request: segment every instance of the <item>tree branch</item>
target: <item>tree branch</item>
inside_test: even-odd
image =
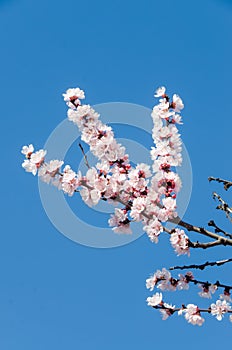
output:
[[[204,270],[206,267],[211,266],[220,266],[225,264],[229,262],[232,262],[232,258],[227,259],[221,260],[220,260],[212,262],[208,262],[208,261],[202,264],[197,265],[197,264],[186,265],[180,266],[174,266],[169,268],[169,270],[173,270],[180,269],[178,270],[191,269],[197,269]]]
[[[188,223],[182,220],[178,217],[176,218],[167,220],[170,221],[168,222],[174,223],[185,228],[189,231],[193,231],[214,239],[214,241],[213,242],[201,243],[197,241],[198,242],[193,242],[189,241],[190,247],[195,248],[202,248],[204,249],[220,245],[228,246],[232,246],[232,239],[228,239],[221,236],[215,233],[209,231],[204,228],[198,227]],[[124,205],[127,206],[131,207],[131,205],[122,201],[118,195],[115,199],[115,200]],[[145,218],[151,219],[152,217],[145,212],[147,211],[142,212],[142,214]],[[168,229],[164,227],[164,231],[171,235],[172,231],[173,230],[168,230]]]
[[[193,242],[189,240],[189,246],[192,248],[200,248],[205,249],[216,246],[221,245],[228,246],[232,246],[232,239],[229,239],[221,236],[215,233],[209,231],[204,228],[195,226],[184,221],[179,218],[181,217],[177,217],[175,218],[167,220],[172,223],[174,223],[185,228],[189,231],[193,231],[203,235],[211,238],[215,240],[214,241],[205,243],[200,243],[199,241],[195,242]],[[122,200],[119,195],[117,197],[113,199],[113,200],[122,204],[130,208],[131,208],[131,204]],[[148,219],[152,219],[152,216],[146,213],[146,209],[142,213],[142,215]],[[94,188],[88,185],[83,181],[81,185],[90,189]],[[168,234],[172,234],[172,230],[168,230],[168,229],[164,227],[164,231],[168,233]],[[60,177],[64,174],[59,173]],[[105,200],[103,196],[102,200]]]
[[[213,199],[217,198],[221,204],[222,205],[219,205],[215,208],[223,211],[226,213],[226,216],[230,221],[232,224],[232,217],[231,219],[230,214],[232,214],[232,209],[222,198],[222,197],[215,192],[213,192]]]
[[[223,183],[224,187],[224,188],[226,191],[232,186],[232,182],[230,181],[219,178],[216,178],[211,176],[211,177],[208,178],[209,182],[214,181],[221,183]]]
[[[210,231],[209,231],[202,227],[195,226],[184,221],[177,217],[178,218],[170,219],[169,221],[185,228],[189,231],[193,231],[211,238],[217,241],[217,243],[213,245],[219,245],[219,244],[227,246],[226,245],[232,246],[232,239],[229,239],[222,237],[219,235]]]
[[[227,233],[227,232],[220,228],[215,224],[214,220],[210,220],[208,223],[208,226],[211,226],[215,228],[215,233],[220,233],[220,232],[224,234],[225,236],[231,238],[232,240],[232,234]]]

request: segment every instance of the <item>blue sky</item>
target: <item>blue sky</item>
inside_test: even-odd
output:
[[[177,92],[183,97],[186,107],[184,111],[184,124],[181,128],[182,137],[190,155],[193,172],[193,193],[184,219],[199,225],[204,225],[213,217],[229,231],[230,227],[221,213],[215,213],[211,194],[213,190],[223,191],[221,187],[207,182],[207,177],[211,175],[231,178],[231,64],[232,58],[231,37],[232,1],[211,0],[188,2],[183,0],[171,1],[92,1],[52,1],[6,0],[0,2],[0,33],[1,55],[0,74],[1,78],[2,168],[1,207],[2,219],[0,263],[1,269],[0,298],[0,348],[5,350],[76,349],[127,349],[156,348],[161,346],[165,349],[205,347],[214,348],[231,344],[231,323],[225,321],[220,323],[209,315],[204,326],[199,328],[188,325],[184,319],[175,316],[164,322],[158,313],[146,306],[145,298],[150,295],[145,288],[145,279],[158,268],[187,262],[187,258],[176,258],[164,236],[159,245],[152,245],[145,236],[126,246],[112,249],[97,249],[85,247],[72,242],[59,233],[49,221],[41,205],[36,178],[22,171],[20,150],[22,145],[32,142],[38,147],[42,147],[50,133],[66,117],[66,108],[60,95],[69,87],[79,86],[86,91],[89,103],[94,104],[117,101],[135,103],[151,108],[154,103],[153,94],[157,86],[166,85],[170,92]],[[230,257],[229,249],[215,249],[210,251],[194,251],[189,261],[202,262],[208,259]],[[205,272],[208,279],[218,279],[231,284],[231,266]],[[200,300],[196,297],[197,288],[190,293],[167,294],[166,300],[179,303]],[[199,272],[195,276],[203,278],[204,274]]]

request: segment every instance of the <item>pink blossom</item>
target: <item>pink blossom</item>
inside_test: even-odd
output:
[[[145,210],[146,206],[146,200],[147,199],[138,197],[139,198],[135,198],[133,202],[130,214],[133,219],[137,221],[141,220],[141,213]]]
[[[48,163],[44,163],[40,168],[38,172],[39,177],[40,175],[41,180],[47,183],[50,183],[58,173],[60,171],[60,167],[62,166],[64,162],[59,160],[52,160]]]
[[[155,243],[158,243],[158,238],[161,232],[163,232],[163,227],[159,220],[156,218],[149,220],[145,226],[143,228],[144,232],[145,230],[147,234],[151,241]]]
[[[188,237],[182,229],[176,228],[171,234],[170,238],[170,242],[174,249],[178,256],[179,255],[183,255],[185,254],[190,255],[189,246],[189,239]]]

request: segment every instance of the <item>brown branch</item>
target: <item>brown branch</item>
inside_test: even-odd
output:
[[[223,183],[224,187],[224,188],[226,191],[232,186],[232,182],[227,180],[222,179],[220,178],[210,177],[208,178],[209,182],[214,181],[215,181],[219,183]]]
[[[229,239],[221,236],[215,233],[209,231],[204,228],[195,226],[184,221],[179,218],[181,217],[175,217],[177,218],[167,220],[170,221],[168,222],[174,223],[185,228],[189,231],[193,231],[211,238],[215,240],[211,242],[201,243],[197,241],[198,242],[193,242],[189,240],[189,246],[192,248],[200,248],[204,249],[220,245],[228,246],[232,246],[232,239]],[[119,194],[114,200],[130,208],[133,207],[128,202],[124,202],[120,197]],[[142,215],[148,219],[152,219],[152,216],[146,213],[145,209],[142,213]],[[94,188],[88,185],[84,182],[83,181],[81,185],[86,187],[90,189]],[[164,227],[164,231],[169,234],[173,234],[172,233],[173,230],[168,230],[168,229]],[[105,200],[104,196],[100,199]],[[62,174],[58,174],[61,175],[62,177]]]
[[[220,266],[225,264],[229,262],[232,262],[232,258],[228,258],[230,259],[226,259],[212,262],[208,262],[208,261],[202,264],[197,265],[197,264],[186,265],[180,266],[174,266],[169,268],[169,270],[173,270],[180,269],[178,270],[191,269],[197,269],[204,270],[206,267],[211,266]]]
[[[196,242],[194,242],[189,239],[188,244],[190,248],[200,248],[205,249],[219,245],[221,245],[222,244],[220,240],[218,240],[211,242],[206,242],[202,243],[198,241]],[[163,227],[163,230],[167,233],[171,235],[174,230],[168,230],[167,228]]]
[[[210,231],[202,227],[195,226],[184,221],[177,217],[178,218],[170,219],[169,218],[169,222],[174,223],[187,229],[187,231],[191,231],[196,232],[203,235],[211,238],[217,241],[217,243],[212,246],[219,245],[219,244],[227,246],[227,245],[232,246],[232,239],[228,239]],[[204,247],[203,245],[202,248]]]
[[[216,208],[216,209],[224,211],[226,214],[226,216],[230,221],[232,224],[232,217],[231,219],[230,214],[232,214],[232,209],[222,198],[222,197],[215,192],[213,192],[213,199],[215,199],[215,198],[219,200],[220,203],[221,201],[221,205],[218,205]]]
[[[207,281],[208,282],[201,281],[194,279],[189,279],[189,282],[194,283],[196,286],[197,284],[209,286],[213,285],[219,287],[224,288],[228,291],[230,291],[232,288],[232,286],[227,285],[223,284],[218,281],[217,281],[214,283],[210,283]]]
[[[191,271],[189,276],[189,273],[186,273],[184,277],[185,277],[186,283],[192,283],[195,285],[199,285],[207,287],[212,286],[216,286],[222,288],[223,288],[229,293],[232,288],[232,286],[220,283],[221,282],[217,280],[215,283],[213,283],[206,281],[201,281],[193,278]],[[175,287],[177,286],[179,281],[181,281],[181,279],[171,277],[168,279],[167,279],[164,277],[159,277],[161,278],[157,278],[156,281],[155,285],[156,285],[161,281],[167,281],[171,283],[169,284]],[[157,287],[159,290],[159,285]]]
[[[210,220],[208,223],[208,226],[211,226],[215,228],[215,233],[220,233],[220,232],[224,234],[225,236],[231,238],[232,240],[232,234],[227,233],[227,232],[220,228],[215,224],[214,220]]]
[[[232,239],[228,239],[221,236],[215,233],[209,231],[203,228],[199,227],[193,225],[183,221],[178,217],[176,218],[167,220],[170,221],[168,222],[174,223],[185,228],[189,231],[193,231],[204,235],[214,239],[214,241],[213,242],[201,243],[197,241],[198,242],[193,242],[189,241],[189,246],[192,248],[200,248],[205,249],[216,246],[221,245],[227,246],[232,246]],[[118,196],[114,199],[123,205],[131,207],[132,206],[128,204],[121,200],[119,196]],[[144,216],[149,219],[152,219],[152,216],[148,215],[146,211],[142,212],[143,216]],[[164,227],[164,231],[171,235],[172,231],[173,230],[168,230],[168,229]]]
[[[204,243],[202,243],[198,241],[196,242],[191,242],[189,243],[189,247],[194,248],[199,248],[206,249],[212,247],[214,247],[220,245],[226,245],[226,243],[220,239],[210,242]]]
[[[152,308],[159,310],[167,310],[170,314],[170,316],[176,312],[180,311],[181,310],[186,309],[186,306],[184,305],[181,306],[183,307],[175,308],[170,308],[163,305],[165,304],[161,304],[161,305],[152,306]],[[198,307],[198,312],[205,312],[210,313],[211,311],[210,307],[207,309],[199,309]],[[232,313],[232,311],[229,310],[227,311]]]
[[[160,310],[168,310],[166,311],[170,312],[170,316],[176,312],[178,312],[178,311],[187,309],[185,305],[182,305],[182,307],[176,308],[171,308],[164,306],[164,304],[153,306],[152,307],[152,308]],[[204,309],[198,308],[198,312],[204,312],[211,313],[211,308],[209,307],[208,309]],[[226,313],[232,313],[232,310],[227,310]]]

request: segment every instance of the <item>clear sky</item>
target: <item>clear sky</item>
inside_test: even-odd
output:
[[[151,109],[154,103],[153,94],[157,86],[166,85],[170,91],[180,93],[185,103],[184,124],[181,128],[181,133],[191,159],[193,171],[193,193],[184,219],[198,225],[205,225],[211,218],[216,218],[218,225],[230,229],[222,212],[214,214],[215,202],[210,198],[213,190],[223,191],[221,187],[206,181],[209,175],[231,178],[231,74],[232,51],[231,43],[232,1],[213,0],[119,1],[92,0],[78,1],[72,0],[56,1],[0,0],[1,92],[2,158],[0,274],[0,350],[92,349],[140,349],[144,348],[183,349],[230,347],[231,343],[232,324],[227,321],[219,322],[209,314],[203,327],[191,326],[183,319],[175,315],[166,321],[162,321],[159,313],[147,306],[145,300],[150,294],[145,287],[145,280],[155,269],[187,262],[203,262],[208,259],[230,257],[229,250],[194,251],[191,258],[176,258],[164,236],[159,245],[153,245],[145,235],[127,246],[111,249],[97,249],[81,246],[69,240],[57,231],[49,221],[41,204],[36,178],[24,172],[21,166],[22,159],[20,151],[22,145],[32,142],[39,148],[43,146],[50,133],[66,116],[66,108],[60,95],[69,87],[81,86],[86,92],[90,104],[120,101],[139,104]],[[209,281],[218,279],[231,284],[231,266],[205,271]],[[166,294],[166,301],[177,303],[202,301],[195,296],[198,290],[193,288],[192,293]],[[204,272],[197,272],[196,277],[204,279]]]

